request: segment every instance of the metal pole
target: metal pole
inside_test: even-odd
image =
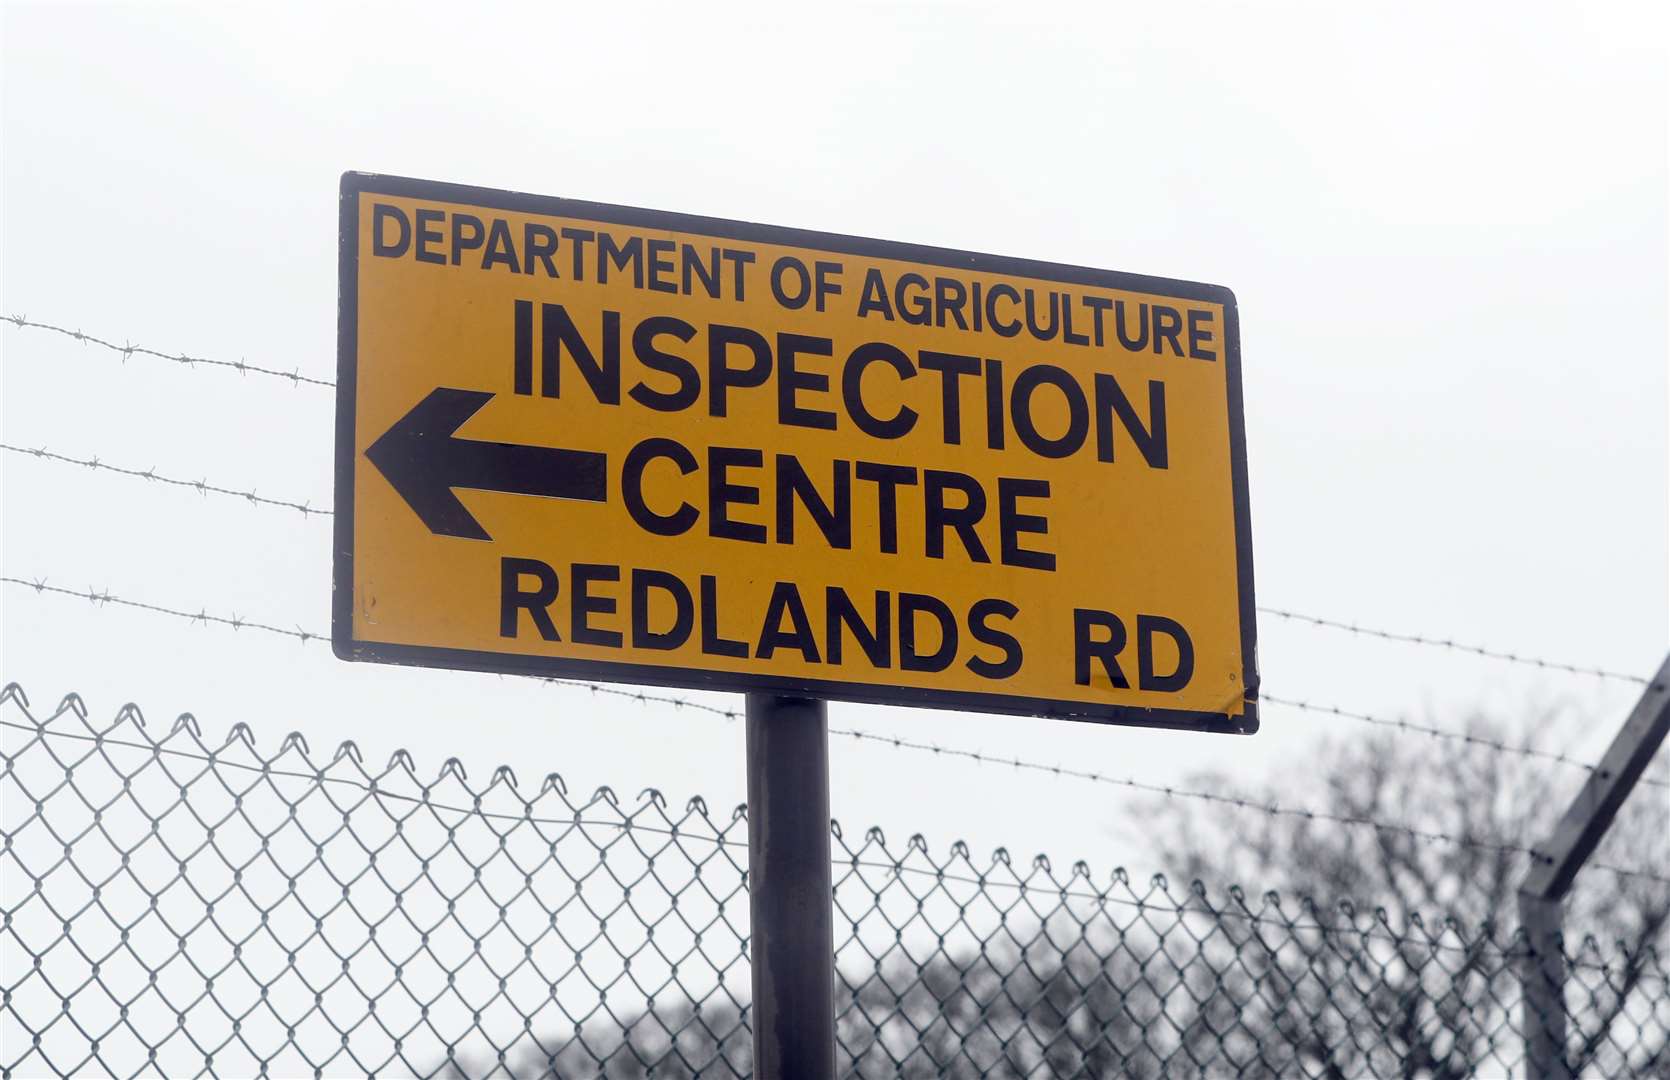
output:
[[[1670,731],[1670,661],[1668,657],[1645,690],[1599,763],[1560,820],[1549,839],[1532,850],[1532,864],[1519,888],[1519,908],[1529,950],[1522,963],[1523,1025],[1527,1051],[1527,1076],[1533,1080],[1564,1080],[1572,1074],[1566,1055],[1565,960],[1560,938],[1563,901],[1581,867],[1604,836],[1620,808]]]
[[[747,770],[754,1076],[760,1080],[833,1080],[835,1072],[833,906],[826,705],[822,700],[764,694],[747,695]]]
[[[1521,1021],[1526,1047],[1527,1080],[1570,1080],[1571,1074],[1567,1057],[1567,1014],[1564,996],[1566,970],[1562,934],[1562,903],[1521,892],[1518,898],[1518,907],[1527,953],[1521,960],[1522,998]]]

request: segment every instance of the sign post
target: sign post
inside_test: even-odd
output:
[[[1256,633],[1236,301],[1226,288],[1201,283],[395,177],[350,173],[342,177],[332,639],[337,656],[353,660],[747,692],[756,1066],[763,1077],[826,1078],[833,1070],[833,948],[826,698],[1247,735],[1258,729]]]
[[[747,695],[747,783],[749,838],[750,957],[752,985],[754,1076],[833,1080],[835,1073],[832,873],[826,704],[816,699],[753,693]]]

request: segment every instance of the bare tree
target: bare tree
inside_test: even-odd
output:
[[[1268,891],[1251,902],[1236,891],[1219,908],[1224,934],[1215,947],[1238,958],[1220,998],[1202,1003],[1202,1031],[1230,1030],[1253,1074],[1459,1076],[1518,1063],[1515,892],[1528,864],[1523,850],[1542,838],[1585,777],[1582,771],[1532,752],[1549,727],[1545,720],[1518,734],[1478,716],[1465,725],[1466,742],[1407,733],[1328,741],[1311,759],[1289,765],[1261,791],[1240,792],[1249,803],[1309,804],[1335,820],[1249,812],[1230,806],[1165,802],[1155,807],[1169,862],[1197,880],[1258,882]],[[1572,1065],[1613,1075],[1661,1068],[1665,1045],[1663,969],[1658,960],[1670,914],[1670,885],[1593,868],[1581,877],[1567,913],[1567,949],[1574,954]],[[1603,861],[1664,871],[1670,861],[1670,804],[1662,789],[1647,788],[1630,798],[1602,849]],[[1221,777],[1196,781],[1233,790]]]
[[[1465,728],[1471,743],[1412,735],[1333,741],[1236,805],[1165,799],[1148,809],[1171,860],[1194,884],[1130,883],[1121,873],[1107,893],[1076,874],[1068,883],[1042,880],[1025,905],[1016,897],[999,922],[932,928],[902,912],[896,941],[873,953],[856,948],[843,956],[837,996],[841,1073],[855,1077],[1458,1077],[1508,1074],[1522,1068],[1514,894],[1526,865],[1522,848],[1540,839],[1584,776],[1581,769],[1526,752],[1545,738],[1546,723],[1514,736],[1480,718]],[[1570,1056],[1580,1073],[1669,1077],[1670,989],[1654,949],[1670,924],[1670,886],[1593,869],[1581,876],[1568,917],[1573,964]],[[677,993],[564,1030],[535,1033],[503,1055],[474,1053],[441,1071],[470,1076],[745,1077],[752,1068],[746,1003],[716,989],[694,1004]],[[1630,800],[1598,857],[1664,873],[1670,810],[1662,788],[1648,788]],[[1265,801],[1314,807],[1329,819],[1259,813]],[[1230,794],[1234,785],[1215,777],[1197,782]],[[1257,882],[1253,893],[1222,883]]]

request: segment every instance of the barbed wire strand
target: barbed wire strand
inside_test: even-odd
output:
[[[1390,641],[1451,650],[1535,668],[1645,685],[1651,680],[1646,677],[1594,667],[1589,667],[1423,635],[1395,632],[1259,605],[1258,612],[1290,621]],[[252,491],[209,485],[204,480],[194,481],[163,477],[153,469],[145,470],[109,465],[96,456],[89,459],[76,458],[40,448],[0,444],[0,448],[42,460],[102,470],[134,478],[243,499],[250,502],[297,510],[304,515],[330,515],[333,511],[313,508],[309,503],[263,497]],[[79,333],[8,317],[2,318],[20,325],[36,326],[75,336]],[[102,340],[80,334],[83,339],[106,345]],[[199,360],[195,362],[224,364],[228,362]]]
[[[1544,760],[1593,773],[1597,766],[1565,754],[1518,746],[1474,734],[1418,724],[1403,720],[1376,716],[1331,705],[1273,695],[1261,690],[1260,701],[1328,717],[1348,720],[1462,743],[1501,754]],[[1641,783],[1670,789],[1670,780],[1643,775]]]
[[[1174,798],[1190,799],[1269,815],[1330,822],[1348,827],[1369,828],[1427,841],[1502,853],[1539,857],[1531,847],[1439,832],[1357,816],[1263,802],[1244,797],[1203,792],[1075,768],[985,754],[981,752],[854,730],[831,728],[830,734],[978,762],[1093,782]],[[325,636],[300,629],[286,629],[233,616],[229,618],[129,600],[91,589],[82,591],[51,585],[44,579],[32,580],[0,575],[0,582],[90,601],[95,604],[114,604],[197,622],[221,624],[236,629],[250,628],[300,640],[303,644]],[[1650,871],[1589,862],[1587,866],[1624,876],[1670,884],[1670,878]]]
[[[31,580],[0,574],[0,582],[34,589],[38,593],[49,593],[87,600],[96,605],[116,605],[176,617],[192,622],[224,625],[236,630],[251,629],[299,640],[304,644],[316,640],[328,640],[328,636],[307,631],[299,627],[285,628],[245,618],[234,613],[230,617],[209,614],[205,608],[195,613],[189,611],[117,597],[107,590],[100,591],[90,588],[84,591],[52,585],[45,579]]]
[[[1443,843],[1501,853],[1538,856],[1534,848],[1493,840],[1485,840],[1380,821],[1372,818],[1277,804],[1240,796],[1203,792],[1066,766],[1034,762],[1019,758],[993,755],[895,736],[831,728],[831,734],[974,761],[978,763],[1077,779],[1175,798],[1186,798],[1275,816],[1324,821],[1350,827],[1372,828],[1430,842]],[[1608,871],[1615,874],[1670,884],[1670,878],[1651,871],[1590,862],[1585,867]]]
[[[1407,722],[1344,709],[1337,707],[1278,697],[1261,692],[1260,700],[1334,718],[1345,719],[1455,741],[1500,754],[1545,760],[1592,773],[1597,766],[1566,755],[1512,745],[1480,736]],[[543,682],[586,689],[595,694],[610,695],[646,703],[656,702],[708,713],[733,721],[741,717],[740,711],[686,698],[663,695],[581,680],[534,677]],[[1639,782],[1670,790],[1670,780],[1644,775]],[[847,734],[835,728],[832,733]]]
[[[333,510],[312,507],[309,502],[299,502],[262,496],[253,490],[238,490],[211,484],[202,479],[194,481],[164,476],[153,468],[142,470],[109,464],[96,456],[88,459],[82,459],[58,453],[44,448],[31,448],[0,442],[0,449],[40,460],[85,467],[178,487],[196,490],[200,494],[214,494],[239,498],[250,503],[296,510],[304,516],[332,516]]]
[[[302,375],[298,369],[287,372],[249,363],[243,360],[232,361],[193,356],[183,353],[171,353],[131,343],[118,344],[113,341],[75,329],[32,320],[22,315],[0,315],[0,319],[16,327],[49,331],[68,337],[84,344],[92,344],[121,355],[124,362],[133,355],[143,355],[195,368],[201,366],[234,370],[242,374],[254,374],[281,379],[295,386],[305,384],[329,388],[335,388],[334,381]]]
[[[1257,612],[1294,622],[1389,641],[1445,649],[1538,668],[1644,685],[1651,681],[1647,677],[1595,667],[1578,665],[1426,635],[1390,631],[1266,606],[1257,606]]]

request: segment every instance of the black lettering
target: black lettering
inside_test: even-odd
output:
[[[777,543],[788,544],[795,543],[795,506],[796,500],[806,509],[830,546],[836,549],[850,549],[852,541],[851,514],[851,485],[850,462],[840,459],[833,461],[833,506],[825,502],[798,459],[789,454],[778,454],[776,458],[776,474],[775,499]]]
[[[873,629],[866,624],[843,588],[829,585],[826,589],[826,632],[828,663],[839,666],[843,661],[844,630],[850,631],[856,643],[865,655],[872,667],[883,669],[891,667],[890,593],[885,590],[875,590]]]
[[[533,302],[528,300],[515,300],[513,306],[513,394],[531,396],[533,392],[532,345],[533,327]]]
[[[1098,348],[1102,347],[1104,343],[1104,325],[1103,321],[1104,313],[1111,307],[1113,302],[1106,297],[1092,296],[1082,297],[1084,305],[1092,311],[1092,333],[1093,345]]]
[[[561,641],[548,609],[558,596],[559,580],[555,570],[545,562],[534,559],[503,557],[501,561],[501,637],[515,639],[518,635],[518,611],[527,611],[541,638],[546,641]],[[525,575],[533,577],[538,582],[532,591],[523,590],[520,579]]]
[[[708,655],[743,658],[749,656],[746,642],[719,636],[718,621],[717,579],[711,575],[702,575],[699,582],[702,624],[701,651]]]
[[[1055,554],[1027,549],[1020,546],[1020,534],[1025,533],[1041,535],[1048,535],[1048,522],[1045,516],[1019,513],[1017,505],[1019,498],[1049,498],[1050,485],[1048,480],[999,477],[998,482],[1000,561],[1006,565],[1053,571],[1056,565]]]
[[[573,280],[584,281],[585,257],[585,249],[587,244],[595,239],[596,234],[591,230],[565,226],[561,231],[562,238],[570,242]]]
[[[601,404],[616,405],[620,404],[620,313],[606,310],[602,314],[602,360],[596,357],[564,307],[559,304],[543,303],[542,312],[541,396],[560,397],[560,358],[565,345],[596,400]]]
[[[844,288],[831,277],[842,274],[843,268],[840,263],[819,260],[814,262],[815,309],[820,312],[825,311],[828,297],[842,294]]]
[[[408,248],[411,236],[411,224],[405,214],[399,208],[383,204],[373,204],[373,255],[383,257],[399,257],[404,255]],[[391,241],[385,240],[385,223],[393,221],[397,228],[397,240]]]
[[[672,255],[676,245],[672,240],[648,239],[646,247],[649,267],[648,288],[652,291],[657,291],[672,294],[678,291],[677,283],[670,279],[676,268]]]
[[[859,480],[876,483],[877,487],[878,527],[879,548],[882,553],[897,554],[897,487],[901,485],[914,486],[917,482],[917,470],[913,467],[863,461],[855,463],[855,477]]]
[[[755,256],[753,252],[745,250],[722,249],[721,256],[724,260],[732,264],[734,284],[734,295],[733,299],[739,302],[745,300],[745,278],[744,267],[755,262]]]
[[[885,320],[892,321],[894,317],[887,293],[883,276],[879,269],[871,267],[866,272],[857,309],[858,317],[866,317],[873,312],[879,312]]]
[[[1162,354],[1161,341],[1169,342],[1175,355],[1181,358],[1184,354],[1179,338],[1182,327],[1182,318],[1176,309],[1163,305],[1155,305],[1153,309],[1154,353]]]
[[[611,265],[617,270],[631,270],[634,288],[643,288],[642,238],[634,235],[621,244],[609,232],[599,232],[598,237],[597,280],[600,284],[607,282]]]
[[[1073,307],[1072,296],[1064,291],[1061,295],[1062,325],[1062,340],[1067,344],[1081,346],[1089,344],[1089,338],[1083,334],[1075,333],[1073,329],[1071,315]]]
[[[903,381],[915,377],[916,371],[902,350],[882,342],[871,342],[859,345],[848,357],[842,374],[842,398],[847,411],[857,427],[872,438],[896,439],[910,433],[919,415],[907,405],[901,404],[892,419],[879,420],[864,402],[862,390],[863,373],[872,363],[883,362],[892,367]]]
[[[1140,334],[1134,339],[1129,336],[1126,331],[1125,301],[1117,299],[1114,303],[1114,323],[1117,336],[1123,348],[1132,352],[1142,351],[1147,346],[1149,334],[1149,305],[1141,302],[1138,306],[1138,327]]]
[[[634,648],[657,650],[672,650],[680,647],[689,639],[693,626],[694,604],[688,588],[676,575],[663,571],[647,569],[633,569],[631,577],[631,602],[632,644]],[[653,588],[671,596],[675,609],[673,625],[665,631],[652,630],[649,624],[650,592]]]
[[[1192,677],[1194,665],[1194,653],[1189,635],[1177,621],[1162,616],[1138,614],[1136,623],[1139,675],[1139,689],[1163,692],[1174,692],[1183,689]],[[1175,670],[1170,675],[1157,675],[1154,669],[1154,636],[1157,632],[1171,638],[1178,652],[1178,661]]]
[[[711,416],[722,417],[727,415],[727,390],[732,387],[752,388],[762,385],[769,376],[772,360],[770,346],[763,336],[751,329],[714,323],[709,328],[709,411]],[[733,345],[742,345],[752,353],[753,361],[749,367],[740,369],[727,367],[727,349]]]
[[[1081,387],[1071,375],[1061,368],[1046,364],[1035,364],[1021,371],[1014,382],[1011,398],[1011,407],[1015,430],[1022,443],[1034,453],[1047,458],[1064,458],[1074,453],[1083,445],[1088,433],[1088,406]],[[1068,428],[1059,438],[1049,439],[1041,435],[1034,424],[1031,408],[1032,395],[1037,388],[1046,384],[1056,387],[1066,400],[1069,417]]]
[[[709,534],[716,537],[762,544],[767,543],[767,530],[763,525],[733,520],[729,515],[731,505],[758,505],[760,501],[760,488],[751,485],[730,483],[729,471],[732,467],[745,468],[763,467],[763,452],[757,449],[711,446],[708,450]]]
[[[661,335],[669,335],[684,343],[691,341],[697,332],[691,324],[672,316],[651,316],[638,324],[633,333],[633,351],[640,364],[650,369],[674,376],[678,381],[678,389],[671,392],[656,390],[640,380],[628,392],[628,396],[645,407],[664,412],[682,411],[694,404],[700,394],[700,374],[694,364],[685,358],[665,352],[655,346],[654,339]]]
[[[590,625],[590,617],[595,614],[614,614],[618,608],[615,597],[593,595],[588,587],[595,582],[614,582],[620,580],[620,568],[616,566],[602,564],[574,563],[571,569],[571,638],[573,642],[619,648],[623,642],[623,635],[617,631],[599,629]]]
[[[1208,310],[1190,309],[1187,314],[1189,347],[1188,354],[1191,358],[1207,361],[1214,361],[1218,358],[1216,352],[1202,347],[1216,340],[1209,327],[1214,319],[1214,313]]]
[[[1005,426],[1003,365],[1000,360],[988,358],[985,362],[985,375],[987,434],[988,448],[1001,451],[1005,445]]]
[[[491,225],[486,249],[482,262],[482,269],[487,270],[500,263],[506,265],[511,273],[520,273],[520,268],[507,222],[501,218],[494,218]]]
[[[968,326],[962,310],[967,301],[967,290],[963,283],[955,279],[936,276],[934,281],[935,297],[934,302],[936,327],[944,327],[947,313],[953,318],[959,329],[967,330]]]
[[[445,215],[443,211],[428,209],[418,209],[415,213],[417,236],[415,255],[417,261],[444,265],[446,260],[442,252],[429,250],[429,245],[444,242],[444,235],[439,228],[429,228],[430,225],[436,225],[444,219]]]
[[[777,259],[770,272],[770,286],[774,297],[781,306],[789,310],[797,310],[806,304],[811,295],[811,278],[804,264],[793,256],[785,255]],[[784,290],[784,275],[791,270],[797,280],[796,291],[792,295]]]
[[[805,660],[811,663],[821,663],[815,637],[812,633],[809,620],[796,586],[788,582],[777,582],[773,589],[756,648],[756,656],[761,659],[770,659],[778,648],[793,648],[800,651]],[[792,624],[793,630],[785,633],[781,625],[785,613]]]
[[[978,373],[980,365],[976,357],[923,350],[918,357],[918,364],[921,369],[935,371],[941,376],[943,432],[943,439],[947,445],[960,445],[960,377]]]
[[[1018,607],[1007,600],[988,598],[976,602],[969,611],[969,634],[983,644],[999,647],[1003,652],[1003,658],[994,662],[976,655],[969,658],[965,666],[979,676],[994,680],[1005,679],[1017,673],[1022,665],[1023,652],[1019,642],[1012,634],[988,625],[988,620],[994,616],[1012,620],[1018,613]]]
[[[899,319],[910,325],[928,325],[932,320],[932,305],[927,293],[929,282],[922,275],[912,272],[907,272],[899,277],[895,284],[895,306]],[[907,289],[917,290],[914,295],[907,294]]]
[[[1149,380],[1149,423],[1144,425],[1113,375],[1099,372],[1095,377],[1095,393],[1097,413],[1097,459],[1104,462],[1114,462],[1113,418],[1115,414],[1132,438],[1147,464],[1152,468],[1163,469],[1168,468],[1168,454],[1164,383],[1159,380]]]
[[[462,213],[453,213],[451,220],[451,264],[455,266],[460,265],[463,251],[481,248],[485,239],[485,229],[482,221],[474,215]]]
[[[682,288],[685,295],[693,295],[692,284],[692,275],[699,279],[703,288],[711,298],[718,299],[721,295],[719,276],[719,248],[709,247],[709,261],[704,264],[694,246],[685,243],[681,248]]]
[[[778,374],[777,383],[779,424],[826,430],[836,430],[836,414],[831,411],[800,407],[795,396],[802,390],[826,394],[829,389],[829,376],[824,373],[797,369],[795,361],[796,355],[832,356],[833,345],[830,339],[779,332],[777,339]]]
[[[956,658],[958,647],[958,633],[957,620],[944,602],[933,596],[901,591],[898,606],[898,635],[900,646],[900,669],[907,671],[937,672],[945,670]],[[939,647],[931,654],[922,654],[917,647],[917,616],[924,613],[929,614],[940,624]]]
[[[996,310],[998,297],[1007,297],[1012,304],[1019,305],[1021,297],[1018,291],[1008,284],[1000,283],[993,286],[986,295],[986,321],[1001,337],[1013,337],[1020,333],[1023,325],[1018,317],[1005,321],[999,319]]]
[[[1044,341],[1052,340],[1058,332],[1060,321],[1059,295],[1052,290],[1046,293],[1049,299],[1049,320],[1047,325],[1041,327],[1037,320],[1036,291],[1028,287],[1025,292],[1025,316],[1028,329],[1034,338]]]
[[[685,501],[672,514],[662,515],[650,510],[642,494],[643,473],[649,462],[657,458],[664,458],[673,462],[682,475],[688,475],[699,467],[697,460],[687,448],[672,439],[657,437],[643,440],[633,447],[624,460],[621,486],[623,501],[633,522],[650,534],[665,536],[681,535],[689,530],[699,518],[699,510]]]
[[[925,507],[925,551],[928,558],[941,559],[945,557],[944,532],[948,526],[956,531],[970,559],[975,562],[988,563],[990,559],[974,527],[983,517],[986,507],[986,496],[980,483],[972,477],[958,472],[930,469],[923,472]],[[944,492],[955,489],[964,495],[963,507],[946,507]]]
[[[1119,667],[1116,657],[1126,644],[1127,635],[1123,623],[1111,613],[1092,609],[1074,609],[1074,658],[1075,684],[1083,686],[1092,685],[1091,663],[1093,659],[1101,664],[1111,686],[1121,689],[1129,689],[1129,683]],[[1105,630],[1108,636],[1104,641],[1093,640],[1092,631],[1097,629]]]
[[[559,276],[555,268],[553,257],[557,249],[558,241],[556,232],[548,226],[530,222],[524,226],[524,258],[523,269],[526,274],[533,274],[536,259],[544,266],[546,276],[556,280]]]

